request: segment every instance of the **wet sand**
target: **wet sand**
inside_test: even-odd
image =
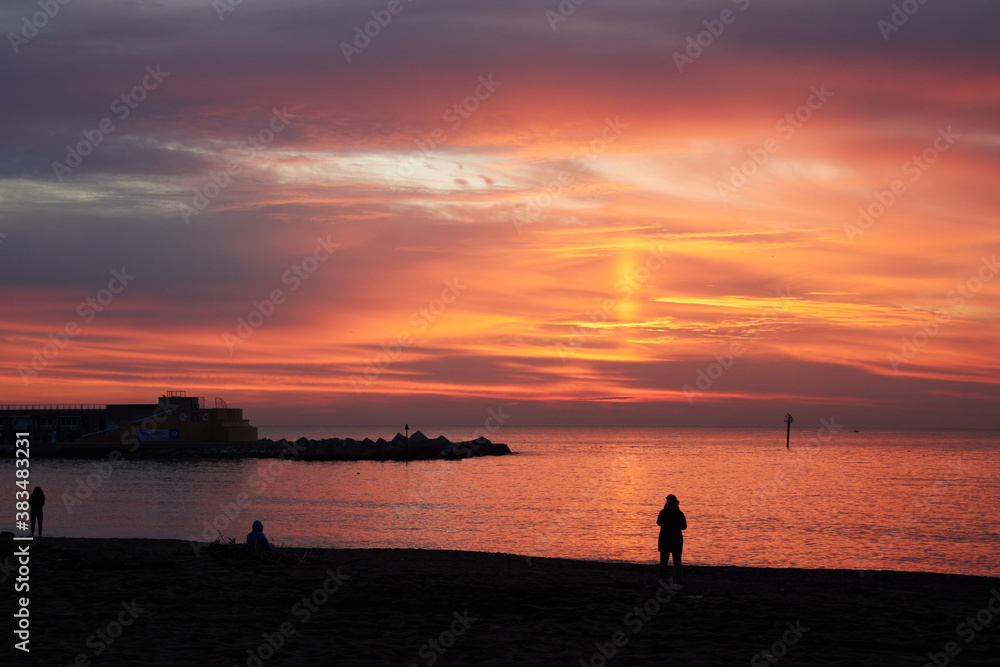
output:
[[[990,602],[1000,611],[1000,580],[943,574],[688,566],[685,589],[677,591],[658,582],[656,566],[590,562],[482,553],[412,550],[281,549],[272,556],[256,556],[241,545],[203,545],[198,555],[188,541],[45,538],[30,543],[30,655],[15,650],[8,631],[3,653],[19,665],[207,665],[259,667],[281,665],[779,665],[931,665],[928,652],[938,654],[938,665],[1000,665],[1000,615],[987,610]],[[14,572],[8,572],[0,590],[7,620],[15,611]],[[24,545],[5,541],[4,552]],[[959,652],[948,659],[948,642]],[[958,625],[979,614],[973,625]]]

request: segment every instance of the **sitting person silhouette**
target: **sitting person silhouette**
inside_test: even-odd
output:
[[[247,547],[253,549],[262,549],[273,550],[273,544],[269,542],[263,532],[263,525],[259,520],[255,520],[252,525],[252,531],[247,535],[246,542]]]

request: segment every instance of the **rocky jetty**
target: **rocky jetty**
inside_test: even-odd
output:
[[[279,458],[311,461],[317,460],[357,461],[361,460],[382,461],[406,461],[444,459],[453,460],[485,456],[499,456],[513,453],[506,444],[492,442],[483,436],[469,441],[452,442],[443,436],[429,438],[419,430],[408,438],[399,433],[391,440],[366,438],[362,440],[334,438],[314,440],[303,437],[295,441],[262,439],[254,443],[211,447],[198,451],[201,458]],[[169,456],[168,452],[161,452],[160,456]]]
[[[145,442],[139,447],[126,447],[112,443],[57,443],[32,445],[32,457],[93,458],[126,459],[208,459],[275,458],[300,460],[381,461],[403,461],[445,459],[454,460],[484,456],[498,456],[512,453],[506,444],[492,442],[483,436],[470,441],[452,442],[443,436],[432,439],[417,431],[409,437],[398,434],[391,440],[366,438],[362,440],[333,438],[316,440],[301,438],[293,442],[283,439],[276,441],[264,438],[254,442],[229,443],[167,442]],[[14,447],[0,447],[0,458],[14,457]]]
[[[316,440],[301,438],[292,443],[285,442],[282,448],[290,452],[285,455],[301,460],[346,460],[404,461],[436,459],[460,459],[484,456],[499,456],[513,453],[506,444],[492,442],[483,436],[469,441],[452,442],[443,436],[429,438],[419,430],[408,438],[399,433],[391,440],[366,438],[361,440],[335,438]],[[260,443],[280,444],[263,439]]]

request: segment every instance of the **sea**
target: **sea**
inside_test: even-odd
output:
[[[280,547],[411,548],[512,553],[517,555],[651,564],[658,562],[656,518],[667,494],[676,494],[688,523],[683,550],[686,565],[917,571],[1000,576],[1000,431],[908,430],[854,430],[831,422],[793,429],[788,448],[784,429],[680,428],[504,427],[489,435],[492,441],[508,443],[515,455],[450,461],[382,462],[303,462],[292,459],[184,460],[32,459],[30,482],[45,489],[45,536],[120,538],[170,538],[197,542],[229,537],[242,542],[255,519],[263,522],[265,535]],[[261,438],[393,437],[397,430],[384,427],[302,426],[260,426]],[[474,438],[473,428],[430,426],[419,429],[431,438],[442,434],[454,441]],[[14,460],[0,462],[5,478],[14,480]],[[0,526],[13,528],[13,512],[6,512]]]

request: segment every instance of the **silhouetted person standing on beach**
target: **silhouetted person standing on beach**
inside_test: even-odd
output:
[[[39,538],[42,536],[44,514],[43,509],[45,502],[45,497],[43,491],[40,486],[36,486],[33,490],[28,500],[30,511],[30,525],[31,535],[34,536],[35,525],[37,520]]]
[[[657,524],[661,527],[658,539],[658,549],[660,553],[660,575],[662,580],[667,581],[667,566],[671,554],[673,554],[675,580],[675,584],[682,585],[682,568],[683,532],[687,527],[685,515],[679,508],[679,501],[675,495],[671,494],[666,497],[665,507],[658,513]]]

